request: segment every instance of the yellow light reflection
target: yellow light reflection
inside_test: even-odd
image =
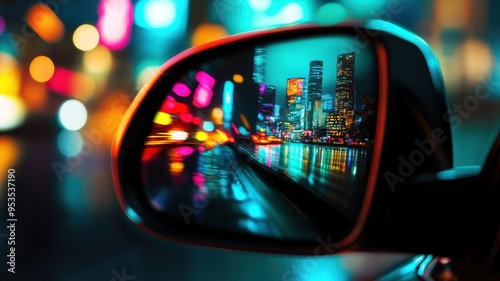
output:
[[[223,116],[223,112],[221,108],[214,108],[212,111],[212,116],[216,123],[221,123],[222,121]]]
[[[0,52],[0,94],[7,95],[12,95],[14,96],[19,94],[20,85],[21,77],[18,64],[15,58],[9,54]]]
[[[99,41],[99,34],[97,29],[93,26],[89,24],[83,24],[77,28],[73,34],[73,42],[75,47],[83,51],[89,51],[95,48]]]
[[[243,83],[244,79],[242,75],[238,74],[234,74],[233,76],[233,80],[235,83],[239,83],[239,84]]]
[[[172,123],[172,119],[170,115],[170,114],[163,112],[157,112],[157,113],[154,118],[153,122],[162,125],[168,125]]]
[[[183,168],[184,168],[184,164],[180,162],[174,162],[170,164],[170,171],[173,173],[178,173],[182,172]]]
[[[45,41],[49,43],[54,43],[60,40],[64,33],[65,29],[63,24],[57,16],[47,5],[42,3],[39,3],[34,5],[28,10],[26,18],[28,25]]]
[[[84,67],[87,71],[94,73],[99,73],[106,72],[110,70],[113,62],[112,54],[108,49],[101,45],[97,45],[94,49],[84,53],[83,57],[83,61]]]
[[[220,130],[216,130],[217,132],[217,133],[214,138],[215,138],[215,141],[220,144],[226,143],[228,141],[228,137],[225,133]]]
[[[51,79],[54,73],[55,68],[53,63],[51,59],[45,56],[39,56],[35,58],[34,58],[31,63],[29,69],[31,75],[34,80],[38,82],[45,82]]]
[[[208,138],[208,134],[207,133],[203,131],[200,131],[196,133],[195,136],[196,139],[201,142],[205,142]]]
[[[192,38],[192,46],[196,46],[217,40],[224,37],[228,36],[228,33],[224,27],[224,26],[216,24],[204,23],[197,27],[194,32]]]

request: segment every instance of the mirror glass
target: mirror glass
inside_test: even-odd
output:
[[[180,75],[175,83],[156,84],[166,95],[151,124],[152,129],[144,144],[142,156],[142,187],[149,203],[156,211],[185,223],[220,230],[286,240],[303,240],[316,238],[322,231],[306,209],[315,207],[302,204],[287,197],[282,179],[314,198],[354,224],[360,210],[370,168],[376,125],[378,101],[378,81],[377,60],[373,46],[356,44],[355,36],[332,35],[303,37],[248,46],[241,46],[207,59]],[[326,213],[322,219],[333,217]],[[332,219],[329,224],[341,223]]]

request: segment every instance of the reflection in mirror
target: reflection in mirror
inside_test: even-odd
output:
[[[323,230],[308,216],[308,208],[315,208],[288,199],[286,193],[287,186],[277,186],[284,177],[305,193],[309,194],[354,224],[360,210],[369,172],[376,124],[378,89],[377,60],[372,46],[357,47],[353,36],[335,36],[309,37],[240,48],[201,63],[179,77],[175,84],[164,85],[165,98],[152,122],[152,129],[144,145],[142,156],[142,179],[144,192],[151,206],[160,213],[186,223],[221,230],[279,239],[292,240],[315,239]],[[327,222],[335,226],[336,221]]]

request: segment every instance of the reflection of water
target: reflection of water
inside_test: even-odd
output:
[[[371,150],[366,148],[342,147],[336,147],[315,145],[298,143],[286,143],[288,144],[261,146],[256,146],[253,151],[253,156],[260,162],[273,169],[284,173],[293,180],[308,188],[315,193],[321,196],[329,202],[337,206],[344,206],[347,213],[358,212],[351,208],[357,205],[364,191],[366,184],[368,173]]]

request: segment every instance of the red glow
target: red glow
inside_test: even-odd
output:
[[[162,151],[162,148],[160,147],[144,147],[144,149],[142,155],[142,161],[146,161],[152,158],[158,154]]]
[[[187,112],[189,111],[189,107],[185,104],[172,100],[166,99],[163,103],[159,111],[168,113],[173,114],[175,114]]]
[[[64,68],[56,67],[53,75],[51,79],[47,81],[47,88],[52,91],[60,94],[72,96],[82,98],[92,93],[94,89],[94,81],[88,76],[84,74],[78,73]]]
[[[191,91],[188,86],[182,83],[176,82],[172,88],[172,91],[178,95],[178,96],[185,97],[189,96],[191,93]]]
[[[180,120],[186,123],[189,123],[193,121],[193,116],[189,113],[181,113],[179,116]]]
[[[199,125],[201,124],[203,120],[202,119],[198,117],[194,117],[192,122],[194,123],[192,124]]]

